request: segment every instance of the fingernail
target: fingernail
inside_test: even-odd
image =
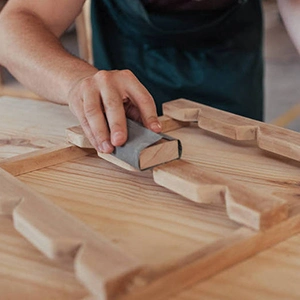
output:
[[[119,131],[117,133],[116,131],[113,135],[113,142],[115,145],[121,143],[123,143],[125,139],[125,134],[123,132]]]
[[[150,125],[150,129],[155,132],[160,132],[162,128],[160,123],[156,122],[155,122]]]
[[[104,141],[104,143],[103,141],[99,147],[101,149],[100,152],[107,153],[111,153],[109,152],[113,151],[113,147],[110,142],[106,141]]]

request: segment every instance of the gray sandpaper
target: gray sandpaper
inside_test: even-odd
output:
[[[122,146],[116,147],[112,155],[116,156],[119,159],[126,162],[137,169],[140,169],[139,160],[140,152],[147,147],[157,142],[163,138],[170,140],[174,140],[174,138],[168,136],[163,134],[159,134],[155,133],[148,129],[144,127],[140,124],[129,119],[127,119],[128,139],[126,143]],[[178,139],[179,158],[181,154],[181,145]]]

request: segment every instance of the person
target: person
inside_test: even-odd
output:
[[[91,18],[93,29],[93,48],[94,66],[71,55],[64,49],[59,41],[59,37],[74,21],[81,11],[85,0],[9,0],[0,14],[0,63],[4,66],[23,84],[50,101],[69,105],[70,109],[78,119],[91,143],[97,150],[106,153],[111,153],[115,146],[122,146],[127,140],[126,117],[141,121],[146,127],[156,132],[161,130],[157,115],[161,113],[161,104],[172,99],[183,97],[235,113],[260,120],[263,116],[263,68],[262,45],[262,13],[260,0],[92,0],[91,11]],[[300,0],[278,0],[281,14],[298,49],[300,50]]]

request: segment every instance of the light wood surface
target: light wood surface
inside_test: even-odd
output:
[[[0,169],[0,215],[13,215],[14,227],[38,249],[51,259],[59,261],[63,263],[67,261],[74,261],[75,272],[78,279],[85,283],[92,293],[104,299],[114,299],[118,294],[123,292],[124,284],[136,273],[141,269],[141,265],[131,257],[127,255],[110,241],[97,234],[88,227],[54,205],[47,199],[37,194],[25,185],[8,173]]]
[[[0,163],[0,168],[7,171],[11,174],[16,176],[46,167],[61,163],[65,161],[70,160],[84,156],[95,151],[90,151],[82,149],[70,144],[65,143],[60,145],[42,149],[23,154],[9,158],[1,162]]]
[[[215,172],[204,171],[200,167],[182,160],[179,160],[154,168],[153,173],[155,182],[193,201],[201,203],[222,203],[226,205],[227,213],[230,219],[242,224],[258,230],[263,230],[276,224],[284,220],[288,217],[288,206],[285,200],[272,195],[266,194],[262,192],[258,192],[234,181],[228,180],[225,176],[221,176]]]
[[[184,99],[177,99],[163,104],[163,110],[166,115],[180,121],[197,121],[200,128],[234,140],[243,140],[241,141],[251,140],[256,141],[258,147],[264,150],[290,158],[295,160],[300,161],[300,139],[298,133],[290,130],[284,129],[279,127],[232,114]]]
[[[253,141],[232,141],[194,127],[186,127],[168,133],[183,142],[183,158],[204,169],[216,171],[238,182],[269,194],[284,198],[288,202],[291,218],[266,232],[258,234],[229,220],[224,206],[217,204],[206,205],[193,203],[155,184],[149,171],[141,173],[130,173],[94,156],[87,156],[19,176],[22,181],[47,197],[55,204],[67,211],[132,255],[138,260],[151,266],[151,271],[146,272],[143,278],[151,281],[155,276],[165,274],[160,281],[154,281],[150,291],[143,289],[143,281],[135,283],[137,299],[148,299],[139,296],[145,294],[152,299],[156,298],[153,293],[163,290],[176,291],[176,282],[182,282],[188,286],[227,267],[229,262],[240,261],[260,250],[265,248],[299,231],[299,166],[297,162],[271,155],[260,150]],[[298,270],[289,264],[297,265],[299,236],[277,246],[280,250],[269,250],[200,284],[171,298],[172,299],[232,299],[277,299],[273,289],[286,299],[296,299],[300,295],[297,283],[300,279]],[[44,300],[50,295],[55,296],[59,299],[78,299],[86,295],[86,291],[74,281],[71,272],[65,272],[67,279],[67,287],[62,284],[65,267],[61,266],[54,267],[59,277],[51,277],[52,263],[43,258],[32,246],[13,231],[11,221],[6,217],[0,217],[1,226],[0,237],[4,242],[0,247],[1,264],[0,273],[0,287],[7,299],[23,295],[23,299],[39,299],[45,294]],[[19,121],[19,130],[13,118],[2,125],[7,132],[12,131],[12,138],[21,136],[28,123]],[[9,155],[2,144],[0,151],[2,158],[34,150],[26,145],[16,147],[23,148]],[[44,140],[58,141],[60,136],[45,130]],[[16,103],[13,110],[25,119],[28,117],[23,105],[19,109]],[[60,124],[71,116],[56,115],[56,123]],[[185,269],[174,276],[174,266],[181,267],[187,265]],[[187,262],[195,261],[195,252],[199,263],[188,267]],[[34,103],[32,110],[39,110],[43,114],[43,109]],[[14,243],[24,244],[24,250],[19,248],[15,249]],[[3,263],[7,257],[11,258],[7,264]],[[34,266],[40,264],[40,273]],[[277,252],[283,254],[275,259]],[[32,270],[29,278],[28,269]],[[54,126],[53,131],[59,130]],[[224,245],[231,245],[227,249]]]
[[[0,139],[0,159],[7,158],[37,150],[54,146],[65,143],[66,142],[65,133],[65,129],[72,126],[77,125],[78,121],[76,119],[70,112],[67,106],[54,105],[48,102],[23,99],[19,99],[8,97],[0,97],[0,120],[1,124]]]

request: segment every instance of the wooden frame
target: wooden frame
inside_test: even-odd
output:
[[[12,215],[14,222],[15,228],[40,250],[49,257],[62,262],[71,261],[74,265],[77,278],[84,283],[95,299],[163,299],[166,295],[178,291],[191,284],[204,279],[222,270],[299,232],[300,228],[299,204],[293,203],[287,203],[288,213],[287,219],[279,218],[262,230],[257,231],[240,225],[229,235],[209,243],[180,258],[155,267],[140,262],[114,244],[59,208],[50,201],[37,193],[2,170],[0,184],[0,210],[2,214]],[[203,106],[184,100],[178,100],[165,105],[165,111],[170,115],[174,112],[181,121],[176,121],[166,117],[161,118],[165,132],[171,128],[171,135],[179,133],[183,136],[189,129],[186,122],[199,120],[200,110],[205,111],[204,117],[211,122],[205,122],[207,132],[209,123],[211,130],[223,136],[249,139],[249,133],[254,125],[259,128],[265,126],[270,140],[274,134],[275,145],[271,150],[281,155],[292,156],[296,159],[296,147],[299,140],[299,134],[283,129],[282,143],[276,142],[279,140],[277,128]],[[1,161],[0,167],[15,175],[29,172],[65,161],[90,154],[90,151],[82,150],[67,144],[63,144],[52,149],[44,149]],[[154,170],[154,174],[163,171],[171,174],[167,164]],[[214,197],[207,197],[213,200],[218,193],[211,187]],[[194,206],[195,210],[200,213],[203,208]],[[100,253],[105,253],[106,260],[102,260]],[[188,166],[183,168],[191,168],[195,165]],[[177,115],[184,115],[183,119]],[[288,143],[289,147],[282,147]],[[193,132],[198,132],[194,127]],[[203,122],[198,123],[203,126]]]

